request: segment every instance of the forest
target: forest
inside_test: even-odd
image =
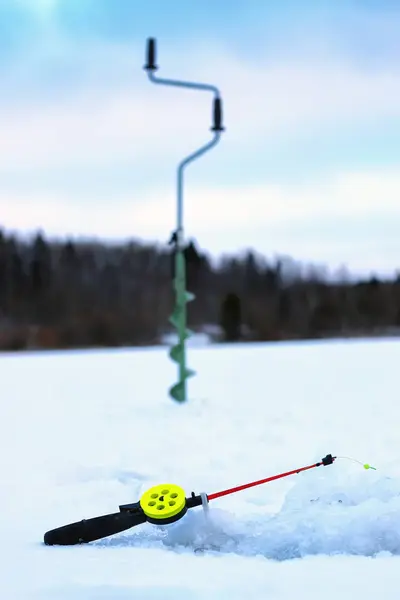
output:
[[[155,245],[133,240],[113,244],[100,240],[47,239],[41,231],[28,238],[0,229],[0,351],[155,345],[159,343],[167,333],[173,331],[168,320],[174,304],[173,282],[175,249],[173,244]],[[350,276],[344,270],[339,276],[331,277],[322,266],[301,264],[289,257],[266,258],[251,250],[236,255],[226,255],[214,260],[193,241],[189,241],[185,249],[187,268],[187,287],[196,297],[188,306],[188,325],[193,331],[210,332],[216,342],[259,341],[386,335],[396,335],[400,325],[400,274],[384,280],[374,276],[361,280]]]

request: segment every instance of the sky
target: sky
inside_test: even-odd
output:
[[[270,258],[283,254],[305,262],[323,264],[334,270],[345,266],[353,272],[392,273],[400,267],[400,40],[400,3],[396,0],[197,0],[152,0],[0,0],[0,226],[23,233],[41,230],[48,236],[95,237],[112,240],[133,238],[165,244],[176,226],[176,169],[180,161],[210,139],[212,94],[152,84],[144,71],[146,38],[157,38],[158,76],[215,84],[220,89],[223,101],[225,130],[218,145],[186,169],[184,191],[184,234],[213,256],[242,252],[250,248]]]

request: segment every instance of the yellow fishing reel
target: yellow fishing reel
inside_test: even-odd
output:
[[[140,499],[139,504],[145,515],[147,521],[153,524],[165,524],[172,523],[183,517],[186,513],[188,508],[187,501],[184,490],[181,487],[174,484],[164,484],[154,486],[145,492]]]

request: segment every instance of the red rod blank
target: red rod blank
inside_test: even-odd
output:
[[[290,471],[273,476],[260,480],[252,482],[228,489],[208,495],[207,496],[209,501],[215,499],[249,488],[266,483],[282,478],[308,470],[315,468],[321,465],[321,463],[315,463],[315,464]]]

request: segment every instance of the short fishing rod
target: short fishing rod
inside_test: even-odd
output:
[[[157,525],[164,525],[176,522],[184,516],[189,509],[201,506],[206,510],[210,501],[256,486],[264,484],[322,466],[332,465],[337,458],[329,454],[319,462],[255,481],[210,494],[202,493],[197,495],[193,492],[187,498],[184,489],[174,484],[160,484],[152,487],[143,494],[138,502],[118,506],[119,512],[79,521],[46,532],[44,536],[44,544],[49,545],[73,545],[87,543],[110,536],[146,522]]]

